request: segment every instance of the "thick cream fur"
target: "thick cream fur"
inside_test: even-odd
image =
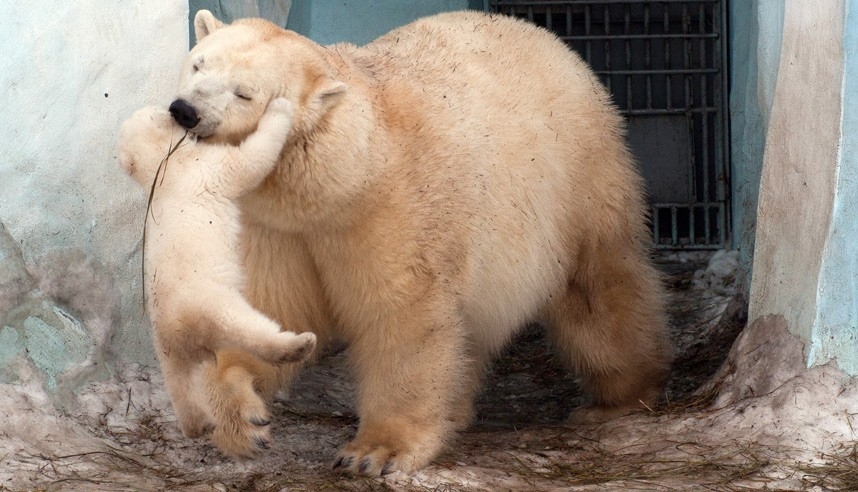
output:
[[[249,305],[242,295],[244,280],[239,252],[239,208],[233,201],[257,186],[275,166],[292,123],[292,104],[286,99],[274,99],[261,119],[258,130],[237,147],[185,140],[176,147],[184,134],[165,109],[150,107],[139,110],[123,124],[120,134],[120,164],[146,191],[153,190],[144,243],[144,278],[147,306],[152,322],[157,351],[169,393],[182,430],[189,436],[200,435],[215,420],[202,384],[207,365],[213,371],[216,351],[239,349],[272,363],[300,361],[308,357],[315,345],[315,335],[282,332],[278,324]]]
[[[579,418],[618,414],[656,403],[671,359],[665,325],[663,288],[649,258],[643,183],[624,142],[623,122],[604,88],[583,61],[548,32],[518,20],[472,12],[443,14],[413,22],[363,47],[344,44],[325,47],[259,19],[241,20],[225,27],[204,10],[196,16],[199,42],[184,64],[178,96],[196,108],[202,121],[194,131],[212,141],[238,142],[253,130],[268,100],[283,96],[295,104],[294,126],[287,138],[281,162],[259,187],[241,200],[248,296],[254,305],[284,325],[313,331],[323,340],[347,340],[359,385],[358,407],[361,423],[356,438],[342,450],[335,466],[354,472],[377,474],[396,469],[411,471],[426,465],[473,415],[472,402],[485,368],[525,323],[541,319],[560,356],[578,373],[594,402]],[[255,383],[289,378],[289,372],[232,357],[219,366],[219,374],[246,372]],[[234,384],[214,378],[211,398],[235,393]],[[244,91],[254,94],[251,102],[235,96]],[[237,407],[222,414],[240,415],[240,402]],[[224,450],[236,443],[215,441]],[[228,419],[216,425],[238,426]]]

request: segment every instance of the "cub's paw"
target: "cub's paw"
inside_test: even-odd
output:
[[[279,97],[272,100],[267,107],[266,111],[269,115],[284,116],[291,119],[293,115],[293,104],[287,98]]]
[[[292,362],[300,362],[306,360],[312,353],[316,345],[316,336],[312,333],[295,334],[294,332],[281,332],[277,337],[275,362],[279,363]]]

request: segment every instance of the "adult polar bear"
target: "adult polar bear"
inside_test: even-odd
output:
[[[178,97],[170,107],[176,120],[201,138],[237,143],[254,130],[269,100],[283,96],[295,104],[294,124],[277,169],[241,203],[249,300],[288,330],[315,332],[320,340],[345,339],[357,377],[360,424],[356,437],[340,451],[334,468],[373,475],[418,469],[433,459],[456,430],[469,423],[482,372],[522,325],[541,319],[558,353],[579,376],[593,403],[576,413],[584,420],[627,412],[657,402],[669,364],[663,289],[649,259],[642,180],[625,145],[623,123],[607,93],[587,66],[552,34],[519,20],[471,12],[442,14],[404,26],[361,48],[346,43],[324,47],[261,19],[245,19],[226,26],[205,10],[194,18],[197,42],[183,66]],[[276,369],[237,353],[221,353],[209,390],[220,431],[214,441],[227,454],[248,455],[266,444],[268,417],[263,401],[295,368]]]

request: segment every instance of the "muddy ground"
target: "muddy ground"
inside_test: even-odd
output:
[[[0,446],[0,490],[216,490],[221,491],[342,490],[544,490],[557,488],[581,490],[747,490],[776,486],[793,490],[832,490],[844,482],[776,464],[777,459],[790,457],[790,451],[732,437],[722,444],[706,430],[725,414],[711,408],[719,390],[717,383],[700,388],[717,372],[745,323],[743,302],[734,298],[729,271],[710,286],[705,280],[706,257],[693,255],[661,261],[673,297],[670,314],[677,355],[663,405],[652,412],[599,426],[569,426],[563,420],[583,400],[573,377],[562,369],[545,343],[539,326],[528,327],[497,362],[478,403],[478,421],[428,468],[409,477],[397,472],[383,479],[339,477],[330,470],[335,451],[354,435],[358,422],[351,405],[353,385],[344,364],[344,352],[332,353],[301,376],[288,402],[274,403],[273,447],[257,460],[238,464],[225,459],[205,440],[191,441],[179,435],[156,370],[127,367],[118,381],[96,383],[81,395],[78,409],[55,411],[37,388],[4,388],[3,406],[15,412],[0,429],[7,443]]]

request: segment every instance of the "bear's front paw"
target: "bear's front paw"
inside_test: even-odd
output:
[[[432,434],[421,436],[413,433],[410,438],[403,435],[394,436],[388,433],[381,435],[370,433],[363,433],[363,437],[359,431],[359,436],[340,450],[333,465],[333,470],[347,474],[373,476],[382,476],[398,471],[410,473],[427,465],[440,449],[440,440]]]
[[[339,452],[332,468],[338,472],[357,475],[358,474],[370,476],[383,476],[395,471],[411,471],[407,467],[403,467],[401,461],[405,456],[383,445],[375,446],[362,446],[351,443]]]

